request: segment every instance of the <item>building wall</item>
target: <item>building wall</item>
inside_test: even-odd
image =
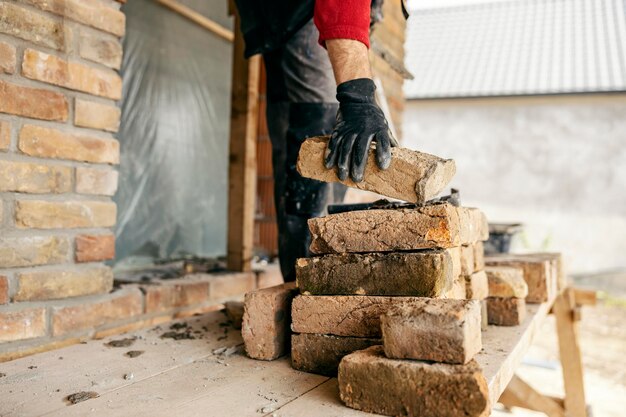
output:
[[[491,222],[524,222],[527,231],[515,241],[515,250],[563,250],[570,272],[587,272],[626,268],[626,129],[626,95],[601,95],[451,100],[407,101],[404,119],[404,146],[457,160],[457,174],[451,185],[460,189],[463,203],[483,208]]]

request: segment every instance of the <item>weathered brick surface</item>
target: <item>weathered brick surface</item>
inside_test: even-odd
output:
[[[65,228],[110,227],[114,225],[116,220],[116,205],[112,202],[88,201],[65,201],[22,200],[16,202],[15,211],[15,219],[17,227],[22,228],[54,229]]]
[[[466,287],[466,298],[468,299],[483,300],[489,296],[489,285],[487,277],[485,271],[480,271],[465,277]]]
[[[0,276],[0,305],[5,304],[9,302],[9,296],[8,292],[9,288],[8,279],[6,276]]]
[[[84,167],[76,167],[76,192],[81,194],[102,195],[113,196],[117,190],[119,173],[116,170]]]
[[[11,311],[0,308],[0,342],[4,342],[13,341],[45,336],[47,331],[46,328],[46,312],[45,308],[34,308]]]
[[[511,255],[489,256],[485,260],[487,266],[509,266],[522,268],[524,272],[524,278],[528,287],[528,295],[525,300],[529,303],[541,303],[553,298],[556,294],[558,277],[554,277],[552,273],[553,269],[549,261],[544,259],[526,255]]]
[[[242,335],[247,355],[252,358],[262,360],[273,360],[287,353],[289,348],[290,334],[289,328],[290,322],[290,311],[292,299],[297,292],[294,281],[274,287],[248,292],[245,296]]]
[[[112,289],[113,281],[113,275],[110,268],[103,266],[96,266],[98,267],[75,269],[77,270],[54,270],[18,273],[18,290],[14,297],[14,301],[28,301],[56,299],[81,296],[95,294],[107,293]]]
[[[125,15],[121,12],[97,0],[19,0],[22,2],[30,4],[43,10],[57,14],[104,31],[109,32],[121,37],[125,32]]]
[[[109,260],[114,259],[115,255],[115,236],[112,234],[108,234],[104,235],[77,235],[75,241],[75,262],[91,262]]]
[[[293,368],[301,371],[334,377],[337,375],[339,364],[342,358],[350,353],[376,345],[380,345],[383,342],[379,339],[351,337],[340,337],[328,335],[308,334],[293,334],[291,340],[291,362]]]
[[[465,276],[459,275],[453,282],[451,288],[444,294],[444,298],[449,299],[454,299],[461,300],[467,298]]]
[[[402,250],[412,250],[430,248],[449,248],[471,243],[488,238],[488,225],[484,215],[479,209],[452,206],[448,204],[436,204],[412,209],[382,210],[384,209],[356,211],[336,214],[310,219],[308,223],[312,236],[311,251],[317,254],[355,252],[390,252]]]
[[[563,266],[562,253],[542,252],[544,253],[533,253],[525,254],[524,256],[538,259],[547,260],[550,262],[551,268],[551,273],[553,277],[556,277],[556,284],[558,290],[563,289],[567,286],[567,277],[564,265]]]
[[[22,64],[22,75],[28,78],[67,88],[117,100],[121,99],[122,87],[122,79],[115,71],[96,68],[72,61],[67,61],[57,56],[26,48]]]
[[[109,295],[103,296],[101,300],[88,299],[76,304],[65,307],[52,307],[52,334],[55,336],[96,327],[123,319],[127,319],[142,314],[142,293],[137,289],[125,289]]]
[[[0,237],[0,268],[7,268],[31,266],[68,262],[71,248],[69,238],[52,236],[27,236],[25,237]]]
[[[118,107],[108,105],[79,99],[75,99],[75,105],[74,124],[77,126],[103,130],[113,132],[117,132],[119,128],[121,111]]]
[[[528,286],[524,280],[523,269],[515,267],[505,267],[491,266],[486,268],[485,272],[487,274],[489,286],[489,297],[501,297],[508,298],[512,297],[519,298],[525,298],[528,294]]]
[[[480,271],[485,269],[485,258],[484,245],[482,241],[479,241],[473,244],[474,252],[474,271]]]
[[[294,298],[292,308],[292,330],[297,333],[329,334],[339,336],[368,337],[381,338],[380,318],[389,308],[396,304],[417,301],[418,297],[355,296],[305,296],[301,295]]]
[[[256,277],[254,273],[228,273],[218,274],[208,274],[209,280],[209,295],[211,300],[220,300],[237,296],[240,296],[256,288]]]
[[[492,324],[502,326],[515,326],[520,324],[524,321],[526,314],[526,304],[524,298],[511,298],[489,297],[487,300],[488,318],[489,324]]]
[[[3,2],[0,5],[0,32],[32,42],[36,44],[59,50],[65,49],[65,46],[70,43],[71,34],[62,21],[48,17],[11,3]]]
[[[31,125],[24,125],[20,131],[19,140],[19,150],[28,155],[45,158],[65,159],[78,161],[115,164],[119,163],[119,142],[112,139],[105,139],[73,134],[54,129]]]
[[[119,70],[121,66],[122,58],[122,45],[117,39],[111,38],[105,38],[101,36],[96,36],[83,32],[79,40],[79,52],[81,57],[107,66]]]
[[[319,257],[298,259],[296,265],[297,283],[302,293],[316,295],[377,295],[402,296],[439,297],[451,288],[454,278],[451,254],[444,250],[435,250],[422,252],[375,253],[361,254],[332,254]]]
[[[0,120],[0,151],[5,151],[9,149],[11,138],[11,126],[9,122]]]
[[[480,302],[476,300],[455,300],[433,299],[424,298],[404,304],[394,306],[381,316],[381,328],[385,354],[388,358],[426,360],[430,361],[461,364],[467,363],[482,349],[481,334],[481,311]]]
[[[0,73],[4,73],[11,74],[15,72],[16,66],[16,48],[13,46],[4,42],[0,42]]]
[[[206,302],[209,298],[209,286],[208,282],[185,279],[180,279],[173,283],[165,282],[161,285],[147,285],[143,287],[145,294],[145,305],[146,313],[161,312],[168,311],[172,309],[189,306]]]
[[[362,182],[356,183],[349,179],[342,181],[337,177],[335,169],[326,169],[324,165],[324,157],[329,137],[318,137],[306,140],[301,147],[297,163],[298,172],[305,177],[327,182],[340,182],[348,186],[378,193],[389,197],[416,203],[423,203],[441,192],[451,180],[456,170],[454,161],[440,158],[432,155],[398,147],[391,150],[392,159],[389,168],[385,170],[379,169],[375,161],[375,151],[371,149],[365,170],[365,175]]]
[[[464,245],[460,247],[461,258],[460,256],[461,264],[461,275],[470,275],[475,272],[474,269],[475,265],[474,260],[474,249],[473,245]]]
[[[341,361],[338,378],[341,400],[349,407],[368,412],[386,415],[401,416],[439,417],[443,416],[454,417],[487,417],[490,413],[489,394],[486,380],[479,365],[474,360],[465,365],[456,365],[392,359],[385,358],[382,346],[374,346],[345,356]]]
[[[0,162],[0,192],[41,193],[63,193],[70,192],[72,187],[72,171],[71,167],[46,165],[31,163],[5,160]]]
[[[43,89],[20,86],[0,80],[0,112],[37,119],[57,121],[66,121],[68,117],[68,102],[64,95],[59,93]]]

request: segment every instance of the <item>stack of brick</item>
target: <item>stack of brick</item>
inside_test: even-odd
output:
[[[528,295],[528,287],[524,279],[523,269],[518,267],[496,266],[491,266],[486,268],[489,287],[489,297],[487,298],[488,320],[490,324],[506,326],[513,326],[521,324],[525,318],[526,312],[526,306],[525,299]]]

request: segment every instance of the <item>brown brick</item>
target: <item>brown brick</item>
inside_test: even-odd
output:
[[[109,260],[114,259],[115,255],[115,237],[112,233],[107,235],[80,235],[76,236],[76,243],[75,258],[76,262],[91,262]]]
[[[8,278],[4,276],[0,276],[0,305],[5,304],[9,302],[8,285]]]
[[[99,34],[96,36],[83,32],[79,40],[79,49],[81,57],[107,66],[119,70],[121,66],[122,58],[122,45],[117,39],[111,38],[105,38]]]
[[[16,68],[16,48],[13,46],[4,42],[0,42],[0,73],[4,72],[10,74],[14,73]]]
[[[336,377],[340,361],[345,356],[353,352],[364,349],[375,345],[379,345],[383,342],[379,339],[352,337],[340,337],[328,335],[310,334],[293,334],[291,340],[291,363],[293,368],[305,372],[318,374],[327,376]]]
[[[485,269],[485,260],[484,245],[482,241],[479,241],[473,244],[474,252],[474,272],[480,271]]]
[[[115,226],[116,216],[116,205],[112,202],[88,201],[54,201],[22,200],[16,202],[15,217],[17,227],[22,228],[54,229],[65,228],[110,227]]]
[[[436,250],[421,252],[370,253],[362,254],[332,254],[319,257],[297,259],[296,270],[298,286],[302,293],[313,295],[363,295],[439,297],[451,288],[454,279],[452,255],[445,250]]]
[[[110,196],[114,195],[117,189],[119,175],[117,171],[109,169],[78,167],[76,169],[76,192],[83,194],[100,195],[105,195]]]
[[[450,363],[463,364],[467,363],[482,349],[481,334],[481,311],[480,302],[476,300],[452,300],[423,298],[410,303],[393,306],[381,317],[381,325],[385,354],[388,358],[421,360]]]
[[[46,325],[46,308],[37,308],[18,310],[2,310],[0,307],[0,342],[7,342],[45,336],[47,332]]]
[[[0,5],[0,32],[26,40],[36,44],[59,50],[64,50],[66,45],[70,43],[71,34],[69,30],[61,20],[51,18],[16,5],[3,1]]]
[[[195,281],[188,279],[183,280],[179,280],[175,283],[163,283],[163,285],[148,285],[143,287],[145,292],[146,304],[146,313],[161,312],[181,307],[185,307],[207,302],[209,293],[209,286],[208,282],[202,281]]]
[[[11,138],[11,126],[9,122],[3,121],[0,120],[0,151],[5,151],[9,149]]]
[[[31,125],[24,125],[20,131],[19,140],[19,150],[28,155],[45,158],[65,159],[78,161],[115,164],[119,163],[119,142],[112,139],[102,139],[94,137],[82,136],[71,134],[54,129]]]
[[[485,417],[490,415],[489,393],[487,382],[479,365],[474,361],[462,365],[391,359],[385,358],[382,346],[374,346],[345,356],[341,362],[338,376],[340,399],[349,407],[372,413],[397,416],[447,417]]]
[[[45,165],[32,163],[12,161],[0,161],[0,192],[4,191],[26,193],[65,193],[71,191],[71,183],[72,171],[71,167]]]
[[[528,295],[525,300],[529,303],[538,303],[545,302],[554,297],[557,291],[557,283],[558,277],[553,276],[553,268],[549,260],[529,255],[508,254],[504,255],[490,256],[485,259],[486,266],[509,266],[522,268],[524,272],[524,278],[528,287]]]
[[[289,332],[291,300],[297,292],[294,281],[274,287],[249,292],[245,296],[242,329],[242,337],[244,341],[246,353],[251,358],[263,360],[273,360],[287,353],[290,336]]]
[[[32,5],[42,10],[47,11],[104,31],[112,33],[120,37],[124,35],[125,31],[125,15],[120,11],[108,6],[102,2],[95,0],[19,0]]]
[[[112,289],[113,281],[113,274],[110,268],[102,266],[97,267],[72,270],[55,270],[31,272],[27,272],[18,274],[19,289],[13,299],[16,301],[26,301],[45,300],[65,298],[104,293],[108,292]]]
[[[349,178],[344,181],[340,181],[336,174],[336,169],[327,169],[324,164],[324,157],[329,137],[318,137],[306,140],[301,147],[297,163],[298,172],[305,177],[327,182],[340,182],[348,186],[374,192],[389,197],[416,203],[423,203],[439,194],[447,185],[454,175],[456,170],[454,161],[400,147],[392,148],[391,153],[392,157],[390,167],[385,170],[379,169],[375,161],[374,150],[370,151],[365,171],[365,175],[362,182],[356,183]]]
[[[4,237],[0,238],[0,268],[7,268],[31,266],[62,263],[69,261],[70,249],[69,239],[64,237],[48,236],[28,236],[26,237]]]
[[[484,270],[474,273],[469,276],[465,276],[466,288],[466,298],[469,299],[482,300],[488,297],[489,293],[489,286],[487,276]]]
[[[210,300],[221,300],[229,298],[241,296],[256,288],[256,277],[254,273],[224,273],[222,274],[212,273],[208,282],[210,286],[209,291]]]
[[[567,277],[565,269],[563,264],[562,257],[562,253],[544,252],[539,253],[530,253],[523,256],[538,259],[545,260],[549,261],[551,266],[551,273],[553,277],[556,277],[557,289],[559,290],[564,289],[567,285]]]
[[[487,274],[489,286],[489,297],[520,298],[525,298],[528,294],[528,288],[526,282],[524,281],[523,268],[497,266],[486,267],[485,273]]]
[[[64,95],[43,89],[25,87],[12,84],[0,80],[0,112],[37,119],[57,121],[66,121],[68,118],[68,103]]]
[[[52,310],[52,334],[56,336],[72,332],[93,328],[120,320],[128,319],[142,314],[142,293],[137,289],[128,289],[106,295],[101,297],[101,301],[88,300],[80,303],[65,307],[54,307]]]
[[[59,57],[30,49],[24,51],[24,57],[22,65],[22,75],[28,78],[67,88],[117,100],[121,99],[122,87],[122,81],[120,76],[112,70],[105,70],[92,67],[79,63],[65,60]]]
[[[411,209],[381,209],[347,212],[309,219],[308,224],[312,236],[311,251],[317,254],[355,252],[387,252],[433,248],[449,248],[488,239],[488,226],[484,214],[478,209],[453,206],[449,204],[437,204]]]
[[[488,323],[501,326],[516,326],[520,324],[524,321],[526,314],[526,306],[524,298],[511,298],[487,297]]]
[[[75,104],[75,117],[74,122],[76,126],[98,129],[113,132],[117,132],[119,128],[121,111],[118,107],[87,101],[76,99]]]

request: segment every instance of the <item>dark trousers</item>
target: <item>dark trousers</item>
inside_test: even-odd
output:
[[[304,178],[296,171],[296,162],[301,143],[307,138],[331,133],[334,126],[338,105],[335,98],[336,88],[331,65],[327,53],[317,42],[318,32],[311,20],[289,40],[284,46],[263,55],[267,77],[267,117],[269,133],[273,150],[273,168],[275,184],[275,201],[279,234],[279,254],[281,270],[285,281],[295,281],[295,262],[298,257],[307,257],[310,238],[307,223],[308,218],[322,215],[328,203],[343,201],[345,187]]]

